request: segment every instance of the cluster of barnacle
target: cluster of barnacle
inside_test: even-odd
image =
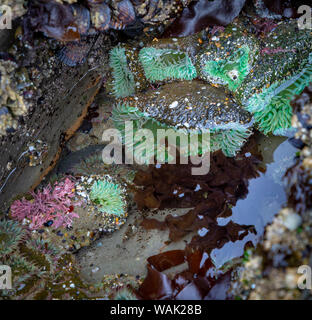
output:
[[[286,182],[286,190],[288,197],[288,206],[300,213],[304,215],[310,210],[312,209],[312,191],[311,187],[312,169],[312,110],[311,106],[312,100],[312,88],[310,83],[310,86],[306,87],[304,91],[292,101],[292,106],[294,110],[294,115],[292,119],[292,124],[297,130],[295,137],[301,140],[302,144],[302,149],[300,152],[300,156],[296,164],[292,167],[288,169],[285,175]]]
[[[236,280],[232,285],[232,293],[240,298],[253,300],[266,299],[302,299],[306,293],[298,288],[300,274],[297,266],[310,264],[311,254],[310,244],[311,240],[311,214],[307,214],[305,217],[290,208],[283,208],[266,229],[263,244],[254,251],[249,252],[245,255],[243,268],[240,268]]]
[[[292,106],[294,110],[294,114],[292,120],[292,124],[297,130],[295,137],[303,142],[306,146],[305,151],[306,155],[311,155],[311,151],[309,152],[309,148],[311,149],[312,145],[312,107],[311,109],[312,101],[312,84],[308,85],[302,93],[302,94],[296,97],[292,102]]]
[[[120,130],[123,121],[128,120],[135,121],[135,128],[172,128],[176,130],[180,125],[188,131],[189,123],[185,120],[191,117],[193,107],[199,109],[199,102],[192,105],[176,100],[171,99],[170,95],[176,97],[177,86],[173,84],[170,91],[161,86],[156,93],[163,97],[165,89],[167,94],[162,100],[147,91],[153,84],[162,85],[167,82],[171,84],[174,80],[193,81],[183,87],[187,90],[191,90],[196,77],[214,87],[219,87],[219,94],[227,96],[225,105],[217,104],[214,109],[229,107],[228,111],[218,124],[215,120],[213,125],[202,125],[202,119],[193,125],[193,129],[210,129],[212,146],[212,150],[222,149],[227,156],[234,156],[251,134],[250,124],[244,123],[244,127],[236,120],[227,120],[235,103],[252,115],[256,128],[264,134],[286,135],[291,127],[292,110],[290,104],[292,97],[300,93],[309,82],[312,72],[311,36],[309,32],[298,30],[296,20],[282,23],[267,35],[265,39],[260,41],[252,35],[246,35],[242,26],[238,23],[234,23],[210,36],[209,44],[203,44],[202,33],[185,38],[160,40],[151,43],[140,49],[121,44],[111,50],[110,63],[112,71],[112,79],[106,87],[119,99],[127,97],[127,105],[117,104],[113,112],[113,119]],[[152,101],[142,101],[143,97],[142,90],[145,97],[150,96]],[[214,120],[208,115],[207,122]],[[276,50],[263,50],[263,48],[272,48]],[[206,86],[208,95],[210,87]],[[228,92],[232,93],[234,101]],[[211,106],[211,100],[206,104]]]
[[[26,10],[25,8],[26,2],[26,0],[2,0],[1,3],[1,5],[8,6],[10,7],[12,14],[12,19],[14,19],[20,17],[25,14]]]
[[[10,61],[0,60],[0,137],[4,135],[8,132],[14,131],[17,127],[18,121],[18,117],[26,114],[27,110],[24,100],[19,91],[18,86],[18,82],[15,78],[17,66],[14,62]]]

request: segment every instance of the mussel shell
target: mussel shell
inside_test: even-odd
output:
[[[113,23],[111,23],[111,27],[115,29],[123,29],[128,25],[129,25],[133,24],[136,20],[136,14],[134,8],[132,4],[129,0],[122,0],[116,4],[116,15]]]
[[[81,64],[85,62],[87,54],[88,54],[89,48],[88,44],[85,42],[82,41],[78,42],[70,42],[65,46],[58,52],[57,56],[60,61],[68,66],[73,67],[79,64]]]
[[[91,20],[93,25],[96,29],[100,31],[104,31],[108,30],[110,26],[111,16],[111,10],[108,5],[104,4],[106,3],[102,3],[100,4],[96,4],[91,6],[90,8],[91,16]]]
[[[10,114],[10,113],[7,107],[1,107],[0,110],[0,116],[3,115]]]
[[[87,8],[81,5],[77,4],[74,4],[70,6],[74,17],[75,24],[76,24],[78,28],[78,33],[79,31],[80,35],[87,35],[91,24],[90,12],[89,11]]]

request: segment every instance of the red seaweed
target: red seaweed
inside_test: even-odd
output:
[[[174,266],[182,264],[185,260],[185,254],[183,250],[172,250],[156,255],[152,256],[147,259],[147,261],[159,271],[161,272]]]
[[[165,32],[163,37],[171,37],[175,36],[178,37],[187,36],[199,32],[209,26],[218,25],[222,25],[224,26],[232,22],[238,15],[245,4],[245,0],[216,0],[212,1],[206,0],[201,0],[197,1],[193,1],[188,7],[183,9],[181,16],[175,20]]]
[[[195,207],[182,216],[167,215],[164,221],[159,221],[155,219],[144,219],[141,225],[146,229],[169,230],[169,241],[178,241],[190,232],[197,232],[190,242],[186,244],[185,250],[173,250],[161,253],[148,258],[148,274],[138,291],[138,295],[143,299],[210,299],[214,297],[225,298],[225,293],[220,291],[228,287],[230,280],[228,271],[217,270],[213,264],[210,255],[211,251],[216,248],[221,248],[227,243],[241,240],[250,234],[256,234],[254,226],[240,225],[231,221],[224,225],[218,225],[217,217],[229,217],[232,213],[231,206],[235,205],[238,199],[244,198],[248,192],[248,180],[258,176],[259,164],[262,158],[257,149],[255,139],[251,138],[240,154],[233,158],[226,158],[221,151],[211,155],[211,161],[210,172],[203,176],[192,176],[190,165],[162,165],[159,169],[151,165],[148,170],[138,172],[135,178],[136,184],[143,186],[143,190],[138,191],[135,198],[140,209],[149,208],[162,208]],[[183,271],[175,275],[172,279],[160,272],[183,263],[187,262],[188,267]],[[244,156],[247,151],[251,154],[250,158]],[[210,295],[209,291],[215,288]],[[184,194],[183,198],[178,196]]]

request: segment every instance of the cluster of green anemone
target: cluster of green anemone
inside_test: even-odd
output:
[[[303,91],[304,87],[311,82],[312,71],[311,34],[308,30],[298,30],[297,21],[288,21],[282,23],[264,39],[258,39],[251,34],[246,36],[244,25],[237,23],[230,25],[211,36],[207,42],[198,43],[201,34],[185,38],[160,40],[147,45],[141,49],[118,46],[111,50],[111,60],[113,93],[117,99],[132,96],[126,103],[118,101],[113,112],[113,119],[117,128],[123,131],[123,123],[127,120],[133,120],[135,130],[144,128],[154,131],[160,128],[172,128],[179,133],[183,129],[189,140],[194,131],[210,130],[210,151],[221,149],[226,156],[235,156],[252,132],[250,125],[241,126],[237,117],[227,119],[228,126],[221,120],[220,124],[212,119],[216,112],[204,114],[207,124],[202,125],[202,118],[190,130],[186,119],[190,119],[191,109],[197,107],[196,100],[191,108],[187,103],[182,103],[170,98],[168,91],[162,100],[152,95],[155,107],[147,106],[147,103],[138,103],[142,98],[141,92],[148,96],[150,90],[156,90],[161,96],[164,83],[170,84],[172,92],[175,92],[177,81],[202,81],[204,85],[218,86],[222,95],[228,95],[229,105],[222,104],[221,108],[232,108],[232,104],[237,104],[252,115],[254,127],[265,134],[285,135],[291,127],[292,110],[290,104],[292,98]],[[166,108],[166,119],[162,118],[164,104]],[[210,97],[208,103],[210,109],[214,101]],[[150,89],[155,83],[160,86],[156,89]],[[140,141],[133,146],[139,150]],[[221,104],[216,103],[214,108],[219,109]],[[191,147],[187,154],[192,155]],[[163,104],[158,109],[157,103]],[[128,132],[123,132],[124,139]]]
[[[112,181],[112,179],[103,177],[103,179],[97,180],[92,185],[90,192],[90,199],[94,204],[98,205],[99,211],[104,213],[111,214],[117,216],[121,216],[125,214],[127,210],[127,204],[124,195],[125,192],[121,185]]]

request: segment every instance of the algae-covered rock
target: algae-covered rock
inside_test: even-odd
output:
[[[259,129],[264,133],[284,134],[285,130],[291,128],[291,123],[292,111],[290,105],[291,99],[297,94],[299,94],[310,81],[312,70],[312,62],[311,47],[312,41],[311,32],[304,30],[299,30],[296,21],[280,23],[275,30],[270,33],[263,43],[261,52],[257,61],[244,81],[234,94],[236,99],[249,111],[253,113]]]
[[[61,226],[53,229],[53,223],[48,223],[42,226],[39,230],[33,231],[33,237],[37,239],[42,239],[47,240],[55,244],[55,246],[63,250],[71,251],[71,252],[90,245],[94,241],[103,235],[111,233],[120,228],[126,221],[128,214],[128,203],[124,186],[115,179],[107,175],[89,175],[78,178],[75,185],[75,190],[77,198],[77,206],[72,208],[79,217],[73,220],[70,227]]]
[[[156,90],[151,90],[143,94],[135,95],[134,99],[130,103],[133,107],[137,107],[140,111],[153,118],[159,121],[178,128],[195,129],[236,129],[250,127],[252,118],[251,115],[238,105],[224,89],[215,87],[200,81],[195,80],[191,82],[185,81],[173,84],[166,84]]]
[[[228,156],[234,156],[252,132],[248,129],[252,124],[252,119],[251,115],[233,101],[230,95],[222,88],[217,88],[198,80],[188,81],[178,82],[174,84],[166,84],[156,90],[150,90],[144,93],[136,95],[127,100],[126,104],[117,104],[113,110],[113,118],[116,128],[120,130],[123,136],[123,143],[127,139],[127,146],[132,145],[136,150],[135,152],[138,157],[142,150],[140,148],[145,145],[138,141],[133,142],[133,138],[130,133],[125,127],[125,121],[132,121],[134,134],[140,129],[148,129],[152,131],[155,147],[157,142],[157,148],[165,148],[165,143],[158,141],[158,129],[172,129],[167,134],[173,134],[172,138],[176,139],[175,134],[180,135],[180,141],[177,145],[185,156],[203,154],[209,151],[215,151],[221,149]],[[144,151],[147,159],[150,159],[156,152],[158,161],[170,160],[170,152],[163,159],[157,151],[151,149]],[[202,134],[206,135],[210,133],[210,141],[206,147],[206,140],[197,139]],[[196,139],[196,143],[192,138]]]
[[[6,288],[0,291],[0,295],[1,299],[77,299],[87,298],[87,294],[84,291],[87,287],[80,278],[78,269],[73,256],[68,254],[54,243],[47,239],[46,240],[33,238],[27,228],[12,220],[2,219],[0,222],[0,250],[1,264],[10,266],[12,274],[11,289]]]
[[[260,45],[259,41],[251,34],[247,34],[245,25],[238,23],[232,23],[223,30],[222,29],[214,34],[211,38],[208,45],[203,48],[197,57],[197,67],[200,78],[213,84],[220,84],[225,86],[234,91],[239,87],[247,76],[258,58]]]

